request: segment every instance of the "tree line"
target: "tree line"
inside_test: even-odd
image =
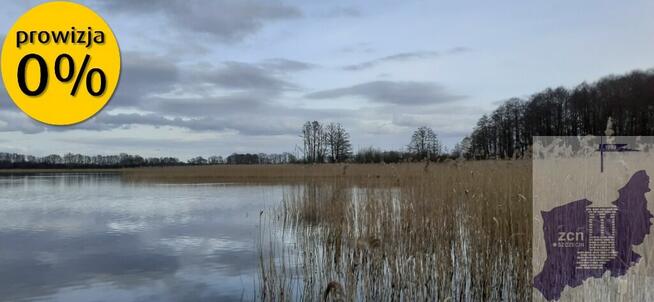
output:
[[[307,121],[303,126],[302,131],[303,147],[304,161],[308,163],[317,163],[330,162],[334,163],[347,161],[351,157],[352,151],[349,134],[340,123],[330,123],[324,126],[319,121]]]
[[[132,155],[124,153],[117,155],[102,155],[90,156],[86,155],[69,153],[62,156],[56,154],[40,157],[15,153],[0,153],[0,168],[92,168],[134,167],[149,166],[171,166],[185,164],[177,158],[171,157],[157,157],[145,158],[138,155]]]
[[[635,71],[619,76],[608,76],[590,84],[584,82],[569,90],[563,87],[549,88],[534,94],[527,99],[511,98],[500,105],[492,113],[482,116],[471,134],[465,138],[454,148],[454,152],[475,159],[510,158],[520,157],[527,154],[532,143],[532,136],[570,136],[603,135],[609,118],[613,120],[614,133],[619,136],[646,135],[654,135],[654,69],[645,71]]]
[[[281,164],[298,162],[297,158],[293,155],[289,153],[275,154],[267,154],[263,153],[255,154],[244,154],[234,153],[225,158],[221,156],[212,156],[205,158],[201,156],[195,157],[186,161],[182,161],[174,157],[151,157],[145,158],[141,156],[122,153],[118,155],[100,155],[90,156],[86,155],[69,153],[62,156],[56,154],[40,157],[15,153],[4,153],[0,152],[0,169],[10,169],[53,168],[114,168],[147,167],[177,166],[188,165],[208,165],[231,164]]]
[[[443,147],[436,133],[431,128],[424,126],[416,129],[411,137],[406,151],[384,151],[371,147],[361,148],[357,153],[353,153],[349,134],[345,128],[339,123],[331,122],[327,124],[323,124],[318,121],[308,121],[303,125],[301,136],[303,144],[302,150],[303,154],[303,162],[308,163],[337,163],[344,162],[367,163],[394,163],[411,161],[436,160],[444,156]]]
[[[15,153],[0,153],[0,169],[31,168],[104,168],[153,167],[163,166],[241,164],[342,163],[346,162],[363,163],[393,163],[428,160],[437,160],[447,156],[443,151],[443,147],[434,131],[428,127],[419,127],[412,135],[405,151],[384,151],[371,147],[363,148],[354,153],[348,132],[340,123],[329,123],[324,125],[317,121],[308,121],[302,126],[301,135],[303,145],[300,156],[287,152],[279,154],[253,153],[234,153],[224,158],[218,155],[207,157],[198,156],[185,161],[180,160],[174,157],[145,157],[123,153],[116,155],[98,155],[92,156],[69,153],[62,156],[56,154],[40,157]]]

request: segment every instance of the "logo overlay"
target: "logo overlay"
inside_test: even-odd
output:
[[[90,9],[82,5],[69,2],[49,2],[32,8],[18,19],[7,34],[2,49],[1,67],[3,81],[9,95],[15,104],[30,117],[45,124],[56,125],[69,125],[81,122],[93,116],[107,104],[118,84],[120,73],[120,52],[116,38],[108,25],[100,16]]]
[[[654,169],[654,137],[534,137],[533,187],[534,193],[533,218],[533,271],[534,301],[576,301],[581,300],[612,301],[631,297],[627,301],[650,301],[654,298],[653,281],[649,276],[654,276],[654,265],[650,265],[648,250],[654,249],[654,239],[649,237],[652,222],[650,176]]]

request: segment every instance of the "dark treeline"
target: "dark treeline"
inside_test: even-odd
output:
[[[138,155],[131,155],[123,153],[116,155],[101,155],[91,156],[69,153],[62,156],[55,154],[42,157],[12,153],[0,153],[0,168],[75,168],[120,168],[150,166],[172,166],[186,164],[173,157],[145,158]]]
[[[532,143],[532,136],[558,136],[603,135],[609,118],[613,119],[614,135],[654,135],[654,70],[636,71],[620,76],[609,76],[591,84],[583,83],[571,89],[560,87],[547,89],[533,95],[527,99],[513,98],[506,101],[490,114],[480,118],[472,134],[455,147],[455,152],[464,153],[467,157],[478,159],[520,157],[528,153],[529,147]]]
[[[372,147],[362,148],[352,157],[352,161],[358,163],[396,163],[422,161],[437,161],[452,156],[445,151],[435,132],[429,127],[424,126],[415,130],[407,147],[407,151],[386,150],[382,150]]]
[[[57,168],[119,168],[142,167],[179,166],[185,165],[256,164],[335,163],[349,162],[360,163],[395,163],[413,161],[438,160],[448,156],[443,153],[443,148],[436,134],[430,127],[420,127],[414,132],[407,147],[407,151],[382,151],[371,147],[359,149],[355,154],[352,150],[349,134],[341,124],[331,123],[324,125],[317,121],[305,122],[302,130],[302,139],[303,143],[302,156],[296,155],[286,152],[280,154],[252,153],[234,153],[224,158],[220,156],[211,156],[207,158],[200,156],[183,161],[173,157],[155,157],[145,158],[141,156],[122,153],[118,155],[101,155],[91,156],[69,153],[62,156],[54,154],[42,157],[12,153],[0,153],[0,169],[29,169],[38,168],[42,169]]]
[[[0,169],[40,169],[61,168],[65,169],[78,168],[118,168],[141,167],[152,167],[194,165],[241,164],[275,164],[294,163],[298,161],[295,156],[289,153],[275,154],[267,154],[263,153],[255,154],[241,154],[235,153],[224,159],[220,156],[212,156],[205,158],[200,156],[190,159],[185,162],[173,157],[153,157],[145,158],[138,155],[133,155],[122,153],[118,155],[101,155],[91,156],[69,153],[62,156],[56,154],[40,157],[15,153],[0,153]]]

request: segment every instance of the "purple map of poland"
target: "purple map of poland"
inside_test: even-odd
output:
[[[611,203],[615,206],[605,207],[591,207],[592,202],[586,199],[577,200],[541,213],[544,224],[543,228],[547,256],[542,271],[534,277],[534,287],[540,291],[548,301],[558,300],[566,285],[572,288],[579,286],[588,278],[599,278],[608,271],[612,277],[618,277],[623,275],[640,260],[641,256],[632,250],[632,246],[641,244],[650,231],[652,215],[648,209],[645,194],[650,191],[648,174],[643,170],[635,173],[619,191],[619,198]]]

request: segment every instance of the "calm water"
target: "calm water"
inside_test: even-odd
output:
[[[275,208],[281,199],[284,187],[223,184],[197,185],[168,185],[123,183],[118,175],[100,174],[63,174],[59,175],[26,175],[0,176],[0,300],[20,301],[209,301],[252,300],[257,276],[258,254],[256,246],[260,210]]]

